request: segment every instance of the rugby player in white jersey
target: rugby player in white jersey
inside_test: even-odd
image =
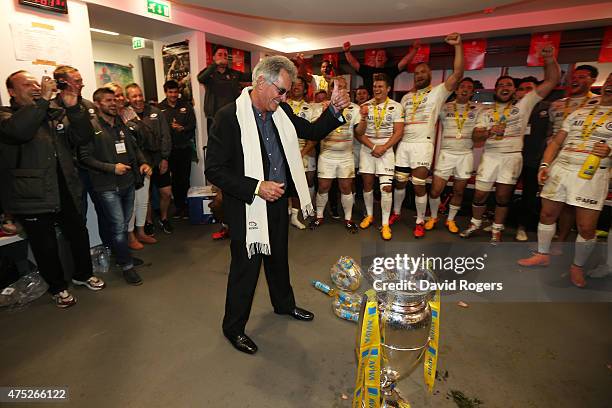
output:
[[[309,224],[312,229],[316,228],[323,224],[324,218],[324,211],[328,201],[328,194],[334,179],[338,178],[338,184],[341,195],[341,200],[344,216],[346,229],[351,233],[356,233],[358,229],[356,224],[352,220],[352,210],[354,202],[354,196],[352,192],[352,186],[355,174],[355,167],[353,155],[354,128],[360,122],[360,107],[352,102],[342,113],[346,123],[333,131],[324,139],[320,143],[320,152],[317,165],[318,177],[318,191],[316,195],[316,218]],[[335,85],[346,90],[348,86],[344,77],[332,78],[330,93]]]
[[[306,81],[304,77],[298,76],[291,89],[291,98],[287,100],[293,111],[296,115],[310,121],[314,121],[313,114],[314,108],[305,100],[308,91],[306,85]],[[314,198],[314,179],[316,167],[315,150],[316,142],[298,138],[300,148],[305,171],[311,197]],[[300,206],[298,197],[291,197],[292,204],[291,215],[291,224],[299,229],[304,229],[307,227],[299,220]]]
[[[471,101],[474,91],[474,81],[470,78],[465,78],[460,81],[456,91],[456,99],[445,104],[440,112],[440,122],[442,126],[441,143],[439,154],[436,164],[429,196],[429,202],[431,217],[425,224],[425,230],[432,230],[438,222],[438,210],[440,203],[440,195],[446,186],[450,176],[454,176],[453,187],[453,194],[449,208],[449,212],[446,223],[449,232],[457,234],[458,228],[454,220],[461,206],[464,190],[473,171],[473,148],[472,133],[478,117],[478,105]]]
[[[556,229],[555,224],[565,204],[575,206],[578,231],[574,258],[570,270],[570,279],[575,286],[582,287],[586,285],[583,268],[596,242],[595,229],[608,192],[610,169],[612,162],[610,158],[612,138],[612,73],[603,85],[601,99],[599,103],[577,109],[564,120],[560,130],[554,135],[543,156],[537,179],[544,185],[541,192],[542,206],[538,228],[538,251],[530,257],[517,261],[522,266],[546,266],[550,263],[549,248]],[[590,154],[600,158],[599,166],[591,169],[591,179],[580,177],[585,162]]]
[[[536,104],[546,97],[557,85],[560,75],[559,66],[555,60],[553,47],[547,46],[540,51],[544,61],[544,79],[535,90],[527,94],[517,102],[514,100],[515,86],[513,79],[507,76],[500,76],[495,83],[494,106],[481,112],[474,133],[474,143],[485,141],[484,150],[478,169],[476,179],[476,189],[472,205],[473,214],[469,227],[459,235],[463,238],[468,238],[481,228],[483,214],[486,208],[486,201],[491,191],[495,190],[496,205],[494,222],[491,231],[491,243],[495,244],[500,241],[505,219],[516,182],[521,172],[523,159],[522,154],[523,140],[531,113]]]
[[[373,188],[376,176],[378,177],[381,193],[382,227],[381,234],[383,239],[390,240],[392,236],[389,219],[392,203],[392,184],[395,164],[393,147],[402,138],[404,123],[404,115],[402,106],[388,97],[391,88],[389,78],[383,74],[376,74],[374,78],[373,89],[374,98],[359,107],[361,119],[355,130],[355,136],[361,141],[360,162],[359,169],[363,180],[364,202],[367,214],[360,224],[360,228],[366,229],[374,222],[373,209]]]
[[[573,70],[570,85],[568,89],[569,96],[553,102],[549,110],[549,117],[551,124],[551,136],[555,135],[559,130],[564,120],[574,111],[585,106],[595,104],[599,102],[599,96],[591,92],[591,87],[596,80],[598,75],[598,69],[590,65],[580,65]],[[558,236],[557,241],[562,242],[566,240],[572,228],[575,224],[575,211],[572,206],[566,205],[563,209],[558,221],[559,227],[557,233]],[[560,250],[555,248],[550,252],[560,254]]]
[[[400,219],[402,204],[406,195],[406,186],[411,174],[415,193],[415,202],[417,213],[416,225],[414,231],[415,239],[425,236],[424,220],[427,204],[426,180],[428,176],[433,156],[436,133],[436,125],[440,110],[462,77],[464,69],[463,58],[463,51],[460,34],[454,33],[445,37],[445,42],[454,47],[455,54],[452,74],[442,83],[434,87],[431,86],[431,70],[427,64],[422,63],[415,66],[414,79],[415,90],[408,93],[402,98],[401,103],[405,113],[405,124],[403,136],[397,148],[396,154],[395,171],[394,211],[390,219],[390,225]]]

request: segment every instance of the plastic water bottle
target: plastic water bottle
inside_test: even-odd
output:
[[[312,283],[314,287],[331,297],[335,297],[339,299],[343,303],[351,303],[351,295],[348,294],[342,291],[337,290],[322,282],[317,280],[313,280]]]
[[[108,248],[101,248],[100,252],[99,252],[97,261],[99,265],[99,272],[102,273],[106,273],[109,271],[110,267],[110,257],[108,253]]]
[[[332,308],[335,315],[342,319],[354,322],[358,322],[359,317],[359,313],[351,310],[347,310],[344,306],[346,305],[336,300],[332,304]]]

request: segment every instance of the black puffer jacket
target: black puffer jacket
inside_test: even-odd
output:
[[[11,107],[0,107],[0,195],[5,211],[15,214],[38,214],[60,211],[60,198],[58,178],[58,167],[62,173],[77,209],[81,208],[80,202],[82,187],[73,160],[72,152],[74,147],[86,144],[92,139],[93,131],[87,110],[80,104],[70,108],[62,109],[49,108],[49,101],[40,98],[35,104],[21,107],[11,101]]]

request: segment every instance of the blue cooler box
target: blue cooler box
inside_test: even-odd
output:
[[[188,191],[187,199],[189,208],[189,215],[190,223],[195,225],[202,224],[209,224],[216,223],[209,205],[212,201],[216,193],[212,191],[212,187],[210,186],[191,187]]]

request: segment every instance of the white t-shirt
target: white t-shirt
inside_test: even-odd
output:
[[[360,111],[360,107],[352,102],[348,107],[343,110],[343,115],[345,119],[345,124],[330,132],[326,138],[321,141],[321,154],[339,156],[343,156],[352,155],[353,150],[354,128],[361,120]]]
[[[555,160],[555,164],[559,164],[563,167],[572,169],[579,170],[594,147],[595,143],[603,141],[611,145],[612,139],[612,106],[596,106],[592,106],[582,108],[569,115],[563,123],[561,129],[567,133],[560,152]],[[593,117],[590,126],[596,125],[606,112],[610,112],[602,123],[597,126],[591,133],[587,139],[583,140],[582,134],[585,121],[594,108],[596,109]],[[600,166],[606,167],[610,167],[610,157],[601,159]]]
[[[500,141],[494,136],[489,137],[486,141],[484,148],[485,152],[504,153],[511,153],[522,152],[523,146],[523,140],[531,113],[536,104],[543,99],[535,90],[525,95],[521,100],[508,106],[507,103],[496,103],[499,119],[503,121],[504,115],[504,111],[508,110],[508,114],[505,118],[505,131],[502,139]],[[477,121],[476,127],[489,129],[496,124],[495,112],[495,106],[490,108],[482,110]]]
[[[552,134],[553,136],[560,130],[564,120],[573,112],[580,108],[593,105],[599,103],[600,96],[590,94],[584,97],[572,98],[564,98],[554,101],[549,108],[549,118],[552,125]]]
[[[476,125],[480,108],[476,103],[472,102],[463,105],[452,102],[448,102],[442,108],[440,114],[440,120],[443,128],[442,132],[441,149],[453,152],[464,152],[471,151],[473,147],[472,134],[473,130]],[[461,129],[459,133],[459,125],[462,124]]]
[[[401,143],[416,143],[429,142],[433,144],[435,140],[436,130],[436,123],[438,119],[439,113],[447,98],[453,92],[447,90],[445,84],[441,83],[434,87],[422,89],[415,92],[410,92],[402,97],[401,104],[405,113],[405,121],[404,134]]]
[[[368,105],[368,113],[366,118],[367,124],[365,135],[376,145],[381,145],[386,143],[393,134],[394,126],[395,123],[404,123],[404,111],[401,104],[387,97],[387,100],[377,105],[374,98],[365,103]],[[378,129],[376,129],[375,119],[375,111],[378,111],[378,115],[382,115],[380,124]]]

